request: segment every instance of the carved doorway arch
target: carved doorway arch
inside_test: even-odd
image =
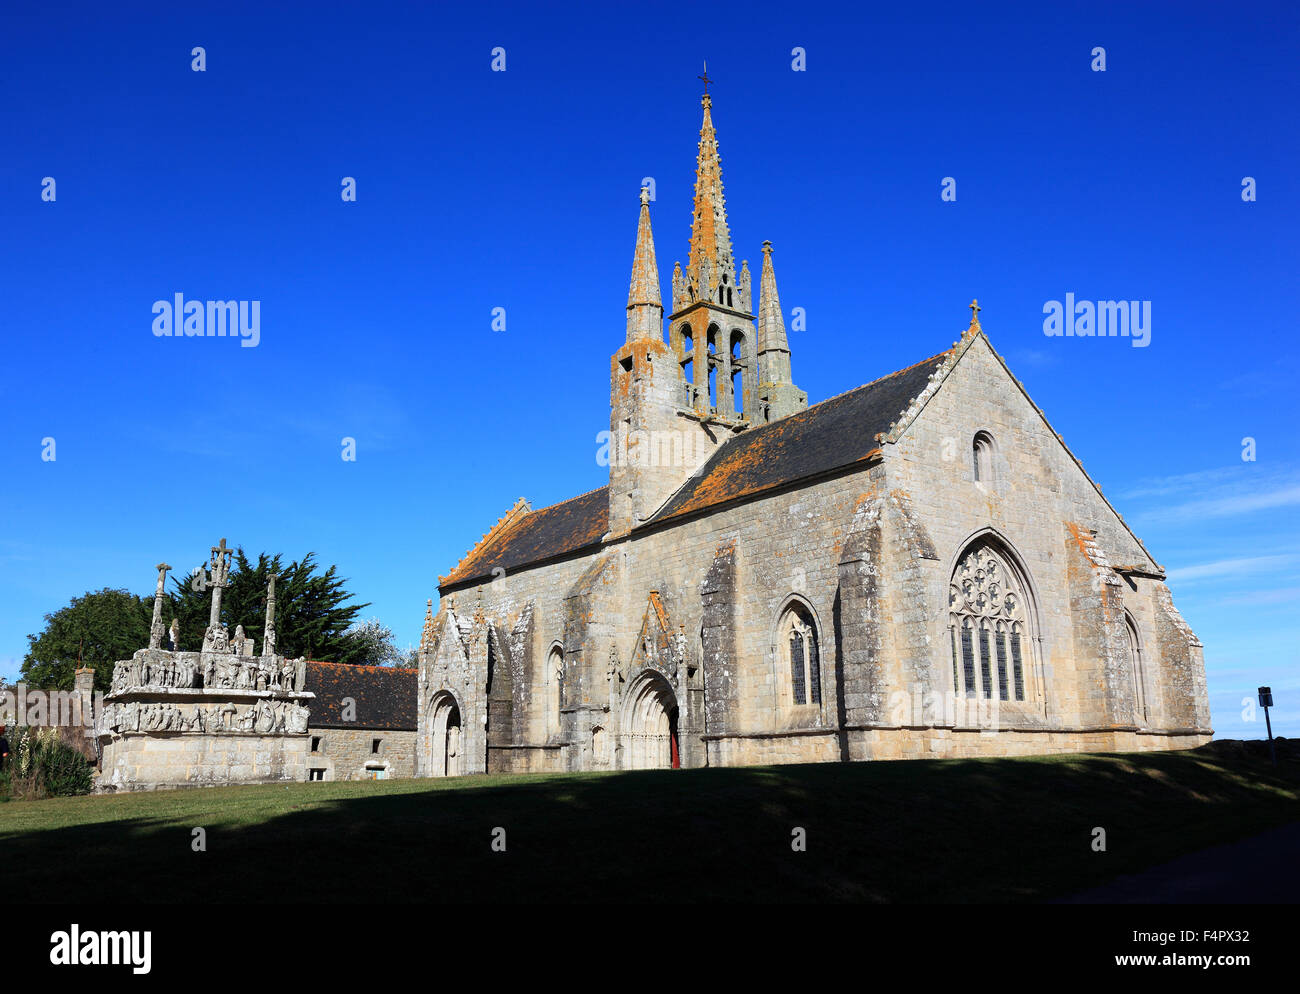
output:
[[[680,767],[680,754],[678,738],[678,706],[676,696],[667,679],[657,671],[645,670],[629,686],[623,709],[622,730],[623,757],[621,766],[625,769],[664,769]]]
[[[430,737],[431,756],[430,775],[435,777],[454,776],[460,775],[462,769],[461,756],[463,749],[461,733],[461,715],[457,701],[451,693],[443,692],[435,697],[430,706],[432,714]]]

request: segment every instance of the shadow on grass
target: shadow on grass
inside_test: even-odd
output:
[[[1277,773],[1264,757],[1218,743],[1193,752],[841,764],[675,771],[217,788],[0,805],[0,842],[6,857],[6,882],[17,899],[36,902],[543,901],[1034,901],[1083,889],[1195,850],[1300,819],[1300,762],[1290,753]],[[207,851],[191,851],[193,828],[205,828]],[[1106,830],[1107,852],[1092,851],[1094,826]],[[492,832],[505,828],[507,852],[492,852]],[[791,851],[794,829],[806,830],[807,852]]]

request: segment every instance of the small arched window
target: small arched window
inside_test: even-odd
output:
[[[547,657],[544,677],[546,714],[545,719],[545,727],[549,733],[558,731],[560,726],[559,715],[561,703],[560,688],[564,667],[564,657],[562,648],[557,645],[552,648]]]
[[[679,337],[681,357],[680,362],[686,389],[686,406],[693,406],[694,362],[694,352],[693,333],[689,324],[683,324],[679,331]]]
[[[972,443],[973,479],[977,482],[988,484],[994,483],[993,439],[987,432],[981,431],[975,435]]]
[[[1145,677],[1141,648],[1135,621],[1126,610],[1124,619],[1127,639],[1127,648],[1134,689],[1134,717],[1144,723],[1148,720]]]
[[[719,390],[720,386],[717,375],[719,362],[718,333],[717,326],[710,326],[707,331],[706,345],[707,351],[707,377],[708,403],[710,411],[716,411],[718,404]]]
[[[783,617],[779,629],[778,652],[786,670],[790,675],[790,693],[794,705],[821,704],[821,694],[819,644],[815,626],[807,610],[799,604],[789,606]]]

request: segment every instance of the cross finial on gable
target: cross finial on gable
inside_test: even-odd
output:
[[[981,309],[977,303],[977,299],[973,299],[969,307],[972,311],[972,316],[969,328],[972,329],[979,329],[981,326],[978,318],[978,314]]]

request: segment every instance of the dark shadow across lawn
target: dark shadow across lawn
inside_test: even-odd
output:
[[[838,764],[678,771],[235,787],[0,804],[0,837],[9,892],[21,901],[48,902],[665,901],[1023,902],[1073,893],[1192,851],[1300,820],[1300,761],[1290,752],[1277,773],[1260,751],[1220,743],[1192,752]],[[195,827],[205,828],[207,852],[190,849]],[[791,851],[794,829],[806,830],[807,852]],[[492,833],[505,828],[507,852],[492,852]],[[1095,827],[1105,828],[1107,852],[1092,851]]]

